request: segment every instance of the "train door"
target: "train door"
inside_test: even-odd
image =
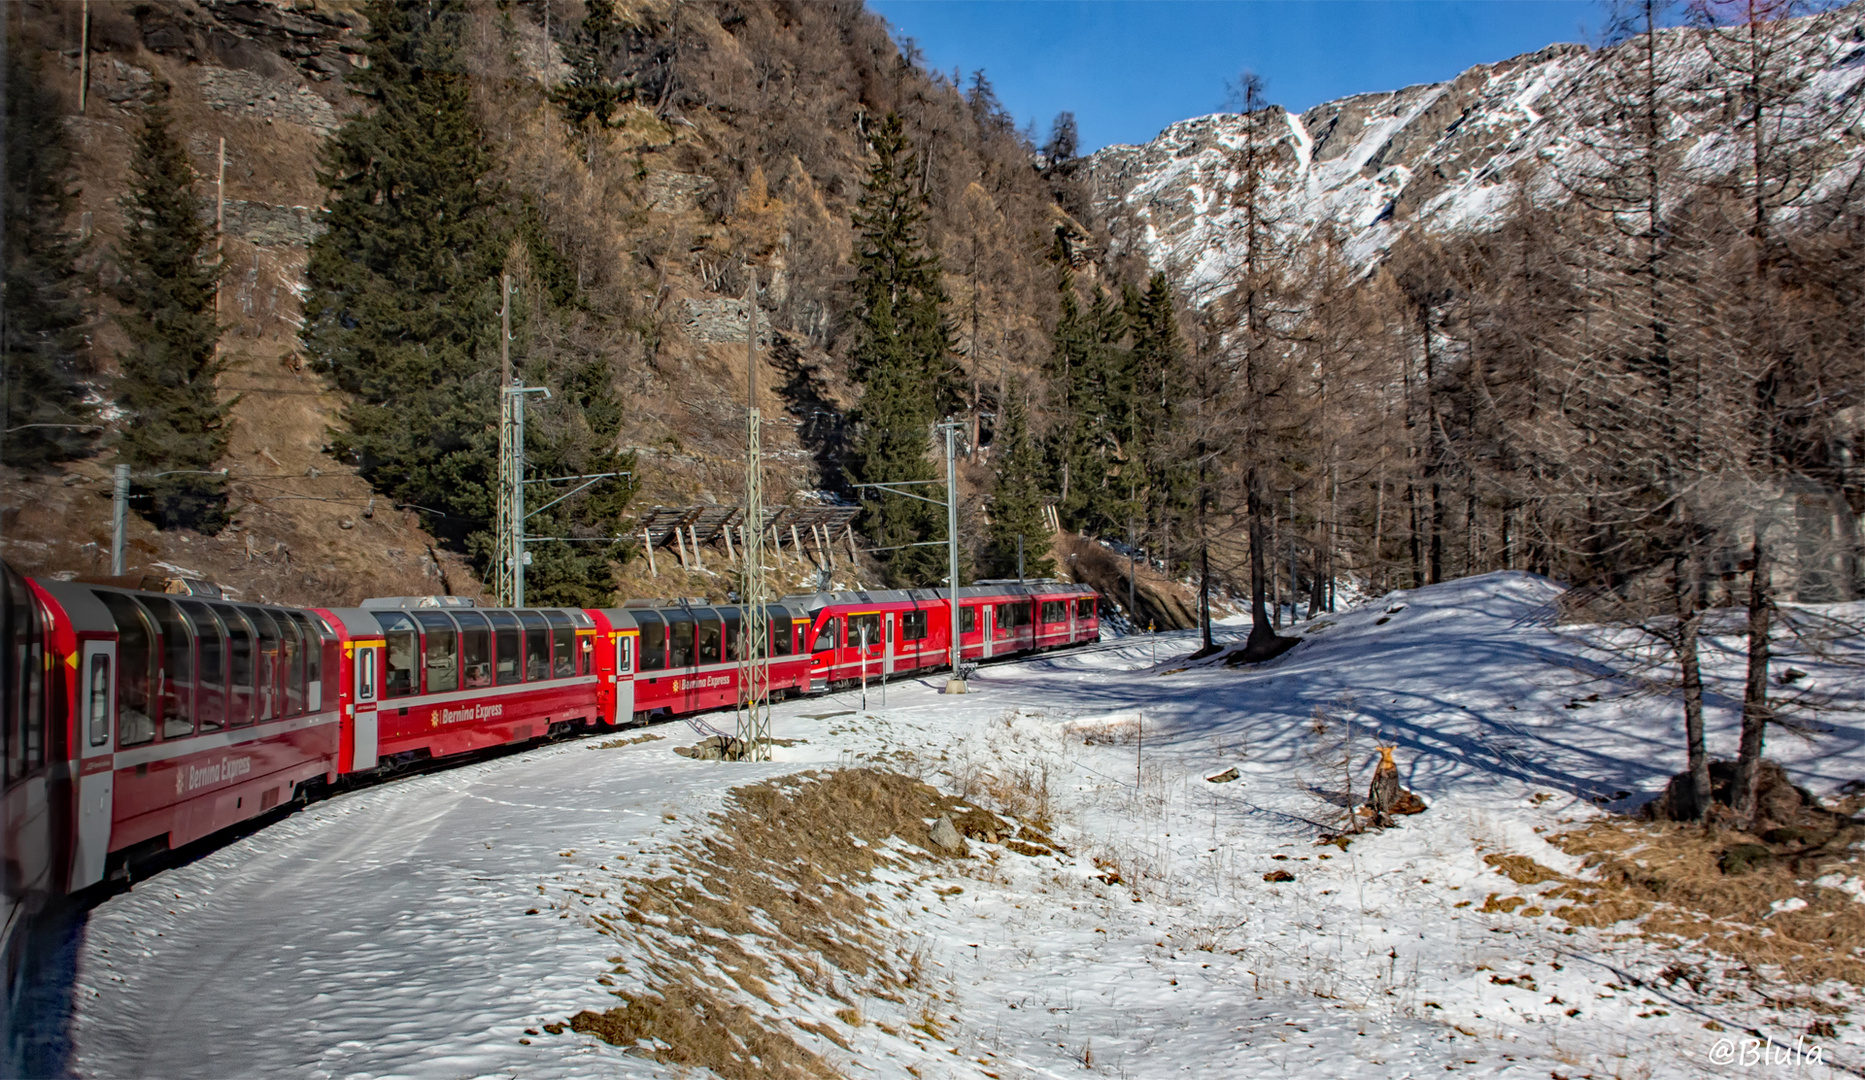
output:
[[[634,681],[635,657],[638,634],[621,633],[615,636],[615,667],[613,689],[614,709],[611,722],[617,724],[627,724],[632,720],[635,709],[635,694]]]
[[[353,728],[353,753],[352,768],[357,771],[375,768],[377,764],[378,734],[378,660],[381,650],[380,645],[359,645],[354,648],[354,690],[355,712]]]
[[[993,631],[994,615],[997,605],[987,603],[979,605],[978,614],[981,635],[982,657],[986,659],[992,658],[994,654],[993,643],[994,635]]]
[[[890,613],[882,614],[883,649],[882,654],[881,671],[884,676],[891,676],[895,671],[896,642],[900,636],[896,628],[897,621],[904,617],[904,613]]]
[[[84,641],[82,647],[79,670],[80,715],[77,843],[71,873],[70,889],[76,890],[103,879],[111,832],[113,791],[116,685],[116,643],[108,641]]]

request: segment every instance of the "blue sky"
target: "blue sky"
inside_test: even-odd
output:
[[[1170,123],[1223,109],[1229,84],[1246,68],[1265,78],[1268,99],[1296,111],[1344,95],[1449,79],[1474,64],[1497,61],[1556,42],[1586,41],[1602,21],[1602,7],[1591,0],[1293,0],[1098,0],[870,0],[870,6],[921,48],[927,66],[941,71],[985,69],[1000,98],[1022,126],[1034,119],[1044,138],[1056,113],[1070,109],[1078,119],[1083,153],[1114,142],[1145,142]]]

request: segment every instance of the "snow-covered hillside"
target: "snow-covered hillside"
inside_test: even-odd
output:
[[[1308,641],[1265,668],[1181,667],[1188,636],[1135,637],[978,672],[968,697],[944,697],[932,678],[800,702],[777,709],[778,761],[760,765],[695,762],[669,752],[692,734],[677,724],[650,729],[658,741],[584,740],[402,780],[332,799],[108,900],[90,914],[77,953],[75,1069],[97,1076],[670,1076],[668,1030],[624,1048],[561,1027],[572,1014],[667,990],[656,978],[685,963],[750,1017],[846,1076],[1026,1078],[1064,1076],[1702,1076],[1752,1028],[1805,1052],[1790,1075],[1831,1076],[1833,1062],[1865,1063],[1865,1032],[1847,1024],[1859,991],[1846,983],[1791,987],[1716,961],[1709,942],[1655,938],[1632,923],[1558,915],[1559,895],[1595,873],[1549,838],[1654,793],[1682,761],[1677,709],[1552,621],[1557,585],[1507,572],[1404,593],[1302,625]],[[775,943],[805,938],[786,919],[721,896],[704,858],[732,786],[856,764],[907,772],[1005,811],[1048,816],[1056,853],[1000,836],[973,839],[964,857],[920,850],[896,837],[847,841],[885,857],[853,893],[835,879],[813,891],[820,905],[866,890],[862,921],[786,960]],[[1796,780],[1826,794],[1865,774],[1865,707],[1856,673],[1796,656],[1800,688],[1824,694],[1823,735],[1775,742]],[[1315,843],[1339,817],[1343,752],[1362,792],[1374,737],[1396,745],[1404,783],[1431,804],[1427,812],[1337,846]],[[746,930],[687,927],[669,907],[641,908],[642,891],[708,905]],[[1799,909],[1851,912],[1843,875],[1800,884]],[[1706,651],[1715,690],[1740,680],[1739,638],[1711,638]],[[1727,697],[1710,695],[1712,749],[1731,750],[1737,713]],[[875,964],[911,973],[876,990]],[[771,897],[804,905],[810,898],[780,887]],[[872,938],[871,959],[846,951]]]
[[[1327,229],[1338,233],[1356,262],[1372,261],[1405,229],[1483,229],[1504,220],[1518,198],[1540,206],[1570,197],[1560,178],[1598,167],[1587,148],[1616,111],[1607,72],[1632,61],[1636,40],[1604,51],[1566,44],[1471,69],[1449,82],[1347,97],[1293,115],[1274,108],[1280,141],[1270,174],[1271,214],[1298,244]],[[1131,249],[1170,274],[1200,305],[1222,292],[1239,259],[1239,215],[1231,204],[1243,121],[1235,114],[1216,114],[1175,123],[1144,146],[1108,146],[1089,159],[1091,185],[1116,249]],[[1745,132],[1726,119],[1734,114],[1729,92],[1718,83],[1700,30],[1671,29],[1659,33],[1659,66],[1667,101],[1680,120],[1668,134],[1681,149],[1682,166],[1700,180],[1728,171]],[[1855,175],[1865,137],[1849,104],[1865,71],[1865,5],[1853,4],[1835,23],[1820,47],[1820,71],[1804,92],[1805,116],[1844,115],[1839,127],[1822,134],[1845,150],[1830,161],[1814,192]]]

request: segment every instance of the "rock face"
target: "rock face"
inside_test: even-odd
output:
[[[1445,232],[1490,228],[1506,219],[1518,199],[1544,206],[1570,198],[1561,177],[1585,168],[1609,105],[1609,75],[1628,60],[1635,42],[1601,51],[1565,44],[1467,71],[1449,82],[1343,98],[1294,115],[1272,108],[1273,163],[1268,172],[1269,212],[1284,240],[1299,246],[1332,231],[1359,264],[1375,262],[1402,232],[1419,227]],[[1243,117],[1220,113],[1175,123],[1148,144],[1105,147],[1088,162],[1092,197],[1111,234],[1113,250],[1138,253],[1154,268],[1166,270],[1198,305],[1220,296],[1240,259],[1240,214],[1232,201],[1239,177],[1234,160],[1245,130]],[[1660,65],[1680,119],[1671,135],[1687,167],[1704,177],[1728,169],[1731,125],[1724,121],[1727,94],[1716,83],[1700,30],[1680,29],[1659,32]],[[1805,94],[1810,105],[1840,101],[1865,79],[1865,4],[1854,4],[1835,19],[1810,64],[1818,73]],[[1840,144],[1820,184],[1832,185],[1857,169],[1864,132],[1856,125],[1829,134]]]

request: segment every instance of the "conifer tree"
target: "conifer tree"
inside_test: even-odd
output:
[[[1059,498],[1058,513],[1065,528],[1101,532],[1124,526],[1128,511],[1117,476],[1122,458],[1121,434],[1116,421],[1125,415],[1125,399],[1131,381],[1126,371],[1130,358],[1122,343],[1127,332],[1125,310],[1098,287],[1085,312],[1076,297],[1071,274],[1065,267],[1059,277],[1061,310],[1049,368],[1061,391],[1059,415],[1050,433],[1048,452]]]
[[[493,549],[489,530],[496,511],[499,277],[515,247],[524,254],[524,286],[515,300],[514,372],[529,384],[551,387],[553,402],[542,410],[533,398],[525,445],[529,476],[626,470],[614,447],[621,414],[602,358],[552,346],[553,321],[581,301],[532,215],[502,213],[488,144],[476,120],[459,52],[465,17],[463,4],[431,0],[420,4],[372,3],[365,44],[370,63],[351,74],[352,85],[372,106],[346,123],[324,149],[322,181],[331,189],[329,228],[312,246],[303,340],[315,364],[351,397],[332,443],[380,492],[423,511],[429,528],[485,565]],[[532,547],[526,599],[542,603],[606,603],[612,592],[608,544],[553,541]],[[624,485],[602,488],[527,523],[532,534],[593,540],[612,536]]]
[[[79,247],[65,231],[65,221],[76,203],[70,152],[55,96],[39,77],[39,52],[13,41],[7,51],[6,122],[5,267],[3,363],[0,372],[5,407],[0,422],[0,461],[15,467],[38,467],[86,454],[94,444],[93,417],[77,365],[88,315],[74,261]]]
[[[572,69],[569,80],[553,89],[551,95],[565,120],[576,128],[592,120],[596,126],[607,126],[618,108],[632,96],[632,88],[610,78],[614,62],[624,46],[624,27],[617,15],[613,0],[587,0],[585,15],[563,52]]]
[[[874,159],[852,218],[860,240],[855,286],[857,339],[853,354],[854,376],[864,385],[848,471],[858,483],[892,483],[937,479],[928,455],[930,427],[952,395],[950,384],[951,333],[942,312],[945,301],[938,258],[926,245],[926,202],[913,180],[918,169],[898,116],[890,113],[869,137]],[[946,576],[946,556],[932,547],[904,547],[943,538],[943,515],[929,503],[893,495],[875,494],[863,497],[863,530],[881,549],[888,584],[898,587],[935,584]],[[915,493],[931,496],[930,486]]]
[[[996,456],[992,489],[991,516],[983,558],[985,576],[997,578],[1017,576],[1020,538],[1023,557],[1023,574],[1027,577],[1050,577],[1055,573],[1054,561],[1049,555],[1051,534],[1044,519],[1041,484],[1041,452],[1031,432],[1021,388],[1012,382],[1002,405],[994,445]]]
[[[1168,527],[1188,506],[1190,482],[1183,462],[1173,448],[1183,387],[1179,381],[1184,354],[1171,288],[1164,272],[1154,272],[1144,293],[1133,296],[1128,315],[1133,330],[1125,438],[1129,474],[1134,477],[1128,496],[1147,531]]]
[[[124,277],[116,292],[123,309],[119,317],[131,347],[120,359],[119,401],[128,415],[118,452],[137,476],[132,491],[144,513],[161,528],[190,528],[212,535],[227,523],[225,476],[210,474],[227,445],[226,421],[233,402],[221,402],[215,381],[225,366],[215,350],[220,332],[213,306],[221,265],[212,252],[205,200],[193,191],[194,173],[186,150],[173,133],[165,103],[160,99],[147,106],[133,157],[131,190],[123,201],[126,226],[117,250]]]

